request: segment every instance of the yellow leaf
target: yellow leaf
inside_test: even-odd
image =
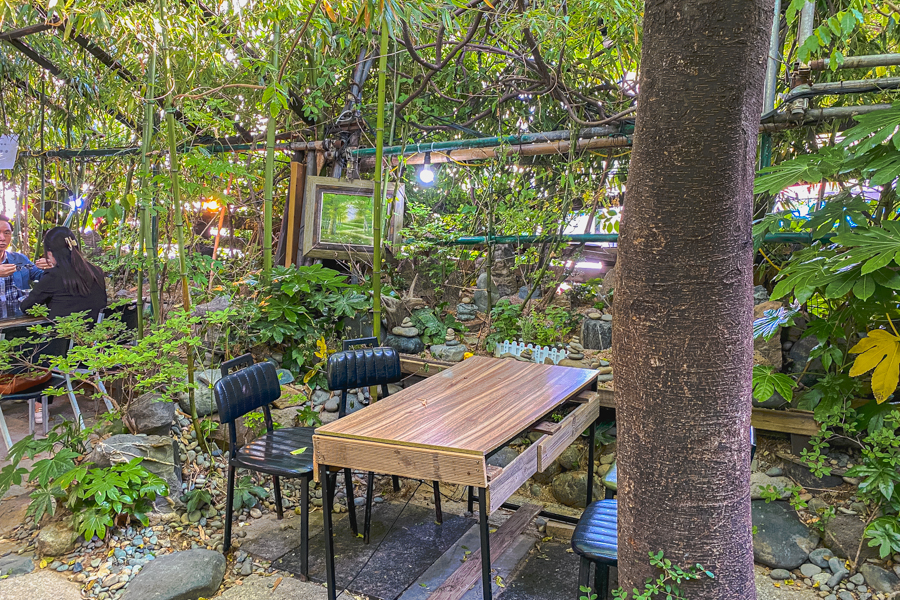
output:
[[[314,353],[317,357],[323,360],[327,357],[327,345],[324,338],[319,338],[316,343],[317,347],[317,351]]]
[[[48,564],[48,562],[46,559],[42,559],[40,562],[39,567],[42,569],[46,568]]]
[[[316,374],[316,370],[311,370],[306,373],[306,374],[303,379],[303,383],[306,384]]]
[[[293,455],[298,455],[304,453],[307,449],[307,447],[302,447],[291,451],[292,456]]]
[[[332,22],[337,22],[337,17],[333,10],[332,6],[328,0],[323,0],[323,6],[328,17]]]
[[[874,369],[872,376],[872,388],[877,402],[882,403],[896,390],[900,376],[900,338],[883,330],[876,329],[869,332],[869,336],[863,339],[848,351],[854,354],[859,354],[849,372],[851,377],[856,377]]]
[[[491,9],[495,10],[495,8],[493,4],[488,0],[484,0],[484,3],[488,5]]]

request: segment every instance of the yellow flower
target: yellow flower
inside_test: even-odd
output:
[[[475,355],[471,352],[465,352],[463,358],[464,360],[470,358]]]

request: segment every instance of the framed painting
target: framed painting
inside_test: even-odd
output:
[[[319,258],[346,259],[360,255],[371,255],[373,251],[373,226],[374,182],[366,180],[347,181],[325,177],[307,177],[303,211],[303,255]],[[387,183],[382,210],[383,220],[382,240],[385,245],[394,246],[399,245],[405,204],[404,186]]]

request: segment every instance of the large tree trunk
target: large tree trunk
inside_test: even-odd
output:
[[[752,185],[772,0],[647,0],[634,149],[618,249],[614,341],[619,441],[619,580],[624,590],[643,589],[645,578],[660,574],[649,565],[648,553],[661,551],[675,563],[685,566],[701,563],[716,575],[682,586],[691,600],[755,599],[749,489],[752,340]]]

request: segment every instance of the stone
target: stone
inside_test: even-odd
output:
[[[826,586],[828,580],[831,576],[831,572],[825,571],[814,576],[810,579],[814,585],[817,584],[821,589],[821,586]]]
[[[14,554],[11,554],[4,557],[0,558],[0,578],[13,577],[29,573],[34,570],[34,562],[30,556]]]
[[[833,588],[837,587],[841,581],[849,576],[849,571],[844,567],[843,562],[839,559],[835,557],[829,559],[829,567],[832,573],[832,574],[827,583],[828,587]]]
[[[863,585],[865,582],[865,576],[861,573],[858,572],[849,578],[849,581],[857,585]]]
[[[753,538],[754,561],[772,568],[795,569],[806,561],[810,552],[814,550],[819,540],[818,534],[808,529],[788,503],[779,501],[768,503],[761,501],[752,501],[751,505],[752,521],[757,530]]]
[[[610,348],[612,340],[612,323],[601,320],[592,320],[588,319],[582,321],[580,336],[581,343],[586,349],[601,350]]]
[[[854,558],[859,548],[859,560],[864,561],[869,558],[878,558],[878,548],[869,547],[867,542],[861,544],[865,529],[865,524],[858,516],[838,514],[826,522],[824,529],[824,545],[831,549],[835,556],[843,558]]]
[[[450,346],[443,344],[430,346],[430,353],[437,359],[449,362],[460,362],[462,361],[467,350],[465,346],[460,345]]]
[[[788,404],[788,401],[784,398],[776,391],[767,399],[762,401],[753,398],[752,402],[754,407],[767,408],[771,408],[775,409],[780,408]]]
[[[519,288],[518,293],[518,297],[523,300],[527,297],[530,290],[530,286],[524,285]],[[539,286],[532,295],[531,298],[534,299],[540,299],[542,296],[541,291]]]
[[[800,566],[800,570],[802,575],[807,578],[810,578],[822,572],[822,568],[814,564],[806,563]]]
[[[222,378],[221,369],[208,369],[198,372],[196,375],[196,380],[200,383],[209,386],[213,386],[218,380]]]
[[[809,559],[811,563],[823,569],[830,567],[828,561],[834,556],[830,549],[826,548],[819,548],[810,552]]]
[[[218,409],[215,401],[214,392],[212,388],[206,385],[198,385],[198,387],[194,392],[195,406],[199,417],[207,416],[217,412]],[[178,396],[178,403],[182,411],[191,415],[189,395],[185,393]]]
[[[193,309],[191,314],[194,316],[204,316],[211,312],[216,312],[225,310],[231,306],[231,297],[226,295],[216,296],[212,301],[207,303],[198,305]]]
[[[457,305],[457,312],[456,316],[457,320],[464,322],[471,321],[475,319],[477,315],[477,307],[473,304],[464,302],[470,299],[466,298],[463,302]]]
[[[765,474],[770,477],[778,477],[783,475],[783,471],[781,468],[777,467],[772,467],[766,471]]]
[[[763,337],[754,338],[754,364],[764,366],[772,366],[776,372],[782,368],[782,352],[780,335],[776,333],[770,340],[766,341]],[[765,310],[776,310],[783,307],[782,302],[772,301],[766,301],[755,305],[753,309],[754,315],[754,320],[763,318]]]
[[[806,488],[812,488],[817,489],[838,487],[844,483],[841,477],[832,475],[817,477],[811,472],[809,468],[799,462],[785,461],[784,466],[785,475],[789,477],[799,485]]]
[[[472,303],[472,299],[469,297],[464,297],[463,299],[462,297],[461,303],[467,305],[471,305]]]
[[[758,500],[763,499],[763,492],[769,485],[778,491],[782,500],[788,498],[792,495],[788,490],[794,485],[792,481],[786,477],[772,477],[760,472],[754,472],[750,477],[751,500]]]
[[[392,335],[409,338],[415,337],[419,335],[419,330],[414,327],[403,327],[399,326],[395,327],[391,330]]]
[[[864,576],[866,584],[870,587],[879,592],[888,593],[900,591],[900,577],[876,565],[869,563],[865,563],[860,568],[860,573]]]
[[[389,334],[384,339],[384,345],[391,347],[401,353],[408,354],[419,354],[425,351],[425,345],[419,337],[406,337]]]
[[[578,361],[582,360],[584,358],[584,354],[579,352],[570,352],[567,357],[569,360]]]
[[[588,313],[587,314],[587,318],[594,320],[600,320],[603,316],[601,312],[596,311],[592,311]]]
[[[551,490],[554,497],[563,505],[580,508],[584,508],[587,497],[587,475],[586,471],[570,471],[561,474],[554,478],[551,485]],[[593,499],[601,499],[604,497],[604,489],[601,480],[595,476],[593,483]]]
[[[177,490],[181,490],[181,468],[175,441],[169,437],[159,436],[140,436],[123,434],[112,436],[102,441],[96,442],[92,451],[85,460],[92,463],[97,467],[103,468],[128,462],[135,457],[143,457],[141,466],[162,478],[168,486],[170,491],[169,499],[177,506],[183,506]]]
[[[324,404],[324,411],[331,413],[338,413],[339,409],[340,398],[333,396]]]
[[[298,577],[284,577],[276,586],[277,577],[264,577],[257,575],[252,575],[242,581],[242,585],[236,585],[226,590],[217,600],[326,600],[328,596],[325,586],[303,581]],[[350,593],[344,593],[343,597],[349,597]]]
[[[817,336],[811,335],[796,341],[788,353],[788,359],[792,361],[788,369],[790,373],[801,373],[805,369],[809,372],[820,372],[824,370],[820,358],[816,358],[810,363],[808,368],[806,368],[811,350],[818,344]],[[808,378],[815,382],[815,377],[807,376],[801,381],[805,382]]]
[[[175,404],[170,401],[164,400],[162,395],[154,393],[145,393],[128,404],[123,413],[122,420],[131,432],[135,434],[142,434],[164,436],[169,434],[175,415]]]
[[[487,274],[483,272],[478,277],[476,281],[476,289],[473,295],[473,299],[478,311],[484,313],[488,312],[488,302],[487,293],[489,280]],[[491,300],[495,305],[501,296],[498,287],[491,281],[490,284]]]
[[[562,468],[570,471],[574,471],[580,468],[586,468],[586,448],[579,444],[575,443],[565,449],[562,454],[558,457],[557,461]]]
[[[52,522],[42,527],[37,537],[36,544],[38,553],[42,556],[50,556],[54,557],[63,555],[69,553],[74,549],[76,540],[78,535],[73,528],[70,518],[64,520]]]
[[[221,553],[209,550],[195,549],[160,556],[146,564],[131,582],[121,600],[195,600],[201,597],[210,597],[216,593],[223,579],[226,568],[226,561]]]
[[[550,484],[557,475],[562,472],[562,468],[557,461],[553,461],[543,472],[539,472],[532,476],[532,480],[539,484],[545,485]]]
[[[759,285],[753,288],[753,292],[754,306],[768,301],[769,296],[768,292],[764,286]]]
[[[848,591],[840,591],[838,594],[838,599],[841,600],[856,600],[856,599],[852,593]]]
[[[6,537],[24,522],[28,508],[32,500],[30,496],[30,490],[19,485],[12,485],[0,501],[0,537]]]
[[[413,322],[409,316],[405,316],[401,322],[400,327],[405,328],[409,328],[414,327],[414,323]]]
[[[788,570],[782,569],[775,569],[771,571],[770,576],[771,579],[780,581],[790,579],[792,578],[792,574]]]
[[[508,446],[502,448],[495,454],[486,461],[488,465],[504,468],[510,464],[513,460],[519,456],[519,453],[514,449]]]
[[[320,389],[316,389],[312,394],[310,399],[314,407],[315,406],[325,404],[331,396],[330,392]]]
[[[610,314],[604,314],[601,316],[601,320],[606,322],[610,322],[610,324],[613,320],[613,316]]]
[[[566,358],[559,361],[558,366],[570,367],[575,368],[590,368],[585,364],[580,360],[574,360],[570,358]]]

